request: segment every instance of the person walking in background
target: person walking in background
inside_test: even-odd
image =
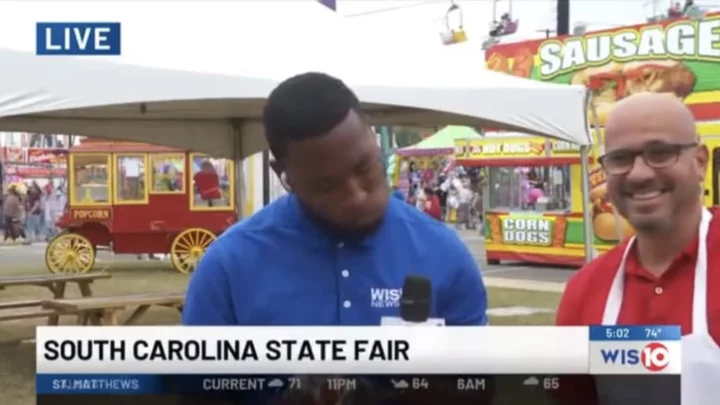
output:
[[[459,229],[464,225],[468,229],[473,229],[470,215],[470,208],[473,197],[473,192],[459,180],[456,180],[456,188],[458,191],[458,211],[456,227]]]
[[[442,221],[442,212],[439,198],[433,189],[429,187],[425,188],[426,199],[425,206],[423,211],[427,214],[433,218],[437,219],[438,221]]]
[[[66,204],[66,196],[62,186],[58,186],[56,189],[46,188],[45,201],[45,211],[44,215],[45,221],[45,239],[48,241],[57,235],[58,231],[55,225],[64,211]]]
[[[206,202],[208,207],[212,207],[223,198],[220,186],[220,179],[211,161],[206,160],[201,163],[201,170],[193,176],[194,185],[201,199]]]
[[[457,227],[459,228],[459,217],[458,213],[459,203],[458,190],[452,185],[450,185],[448,190],[447,205],[447,210],[445,220],[446,223],[451,223],[455,222]]]
[[[15,185],[10,185],[7,195],[5,196],[2,208],[3,216],[4,237],[3,242],[9,241],[16,242],[20,235],[20,229],[22,225],[22,220],[23,212],[22,201],[19,193]]]
[[[33,182],[28,189],[26,201],[26,233],[28,237],[28,241],[31,243],[42,240],[43,236],[43,230],[45,213],[44,202],[45,201],[42,190],[36,182]]]
[[[418,190],[417,192],[418,185],[414,184],[408,193],[407,199],[407,203],[412,206],[416,206],[417,196]]]
[[[477,227],[478,218],[479,214],[478,215],[479,209],[478,211],[480,197],[479,192],[471,189],[473,188],[469,188],[470,192],[472,193],[469,205],[468,212],[467,229],[471,230],[475,230]]]
[[[425,188],[421,185],[419,185],[416,190],[416,195],[415,206],[418,210],[423,211],[424,211],[428,196],[426,194]]]

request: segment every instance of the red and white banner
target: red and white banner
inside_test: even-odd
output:
[[[26,163],[26,154],[24,148],[18,147],[2,147],[0,150],[0,158],[5,162],[9,164],[18,163]]]
[[[62,167],[54,167],[56,168],[37,166],[15,165],[9,165],[5,167],[5,175],[15,176],[23,178],[37,178],[60,177],[64,177],[66,174],[66,168]]]
[[[27,163],[32,164],[62,165],[66,165],[66,150],[49,148],[27,148]]]

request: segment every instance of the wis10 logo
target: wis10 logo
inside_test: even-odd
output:
[[[121,24],[117,22],[37,22],[36,27],[36,55],[70,55],[79,56],[83,55],[112,56],[121,54]]]
[[[667,368],[670,362],[670,353],[667,347],[661,343],[653,342],[645,345],[641,350],[633,349],[601,349],[601,356],[605,365],[624,366],[635,366],[640,365],[650,372],[658,372]]]

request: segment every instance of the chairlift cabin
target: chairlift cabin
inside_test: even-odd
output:
[[[493,0],[492,22],[490,23],[488,35],[484,40],[482,46],[482,50],[487,50],[492,46],[500,43],[502,37],[514,34],[517,32],[519,24],[519,19],[513,19],[512,6],[512,0],[509,0],[507,12],[503,13],[498,19],[497,4],[499,0]]]
[[[440,35],[444,45],[450,45],[460,43],[467,41],[467,35],[463,27],[463,15],[462,10],[458,5],[451,1],[451,5],[440,20]]]
[[[56,225],[64,231],[49,243],[45,257],[48,270],[54,273],[84,273],[93,268],[98,247],[108,248],[113,254],[168,254],[175,269],[183,273],[191,273],[205,250],[214,239],[236,221],[233,161],[226,159],[216,159],[204,154],[194,153],[167,147],[139,143],[104,141],[86,141],[69,149],[68,172],[68,206]]]

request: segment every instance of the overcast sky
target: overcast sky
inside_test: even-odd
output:
[[[339,14],[351,21],[351,25],[376,30],[387,30],[388,43],[401,44],[410,47],[421,47],[431,45],[440,46],[438,31],[434,23],[441,18],[450,5],[450,0],[434,1],[423,1],[337,0]],[[665,12],[670,4],[670,0],[656,0],[654,6],[651,0],[571,0],[571,26],[577,22],[584,22],[593,30],[640,23],[653,13],[653,5],[658,12]],[[505,39],[506,43],[527,39],[544,37],[545,33],[537,32],[547,29],[554,29],[556,24],[555,0],[498,0],[497,5],[497,17],[512,8],[512,14],[521,21],[518,33]],[[479,46],[483,39],[493,18],[493,0],[461,0],[455,2],[462,8],[466,29],[470,40]],[[696,0],[697,4],[720,9],[720,0]],[[393,11],[380,11],[397,8]]]

